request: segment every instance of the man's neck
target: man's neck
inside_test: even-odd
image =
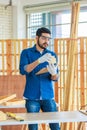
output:
[[[43,52],[45,50],[36,45],[36,49],[42,54]]]

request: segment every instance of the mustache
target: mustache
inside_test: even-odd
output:
[[[44,43],[42,44],[44,45],[48,45],[48,43],[46,42]]]

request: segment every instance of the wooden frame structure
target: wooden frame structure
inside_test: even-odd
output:
[[[60,104],[59,111],[63,111],[64,109],[64,102],[65,102],[64,98],[65,94],[69,94],[69,90],[67,89],[67,93],[65,93],[65,88],[66,80],[68,75],[67,74],[68,67],[69,49],[70,43],[71,41],[75,41],[77,45],[77,50],[74,54],[76,61],[74,73],[74,84],[73,82],[74,88],[74,93],[72,93],[73,99],[70,99],[71,101],[69,105],[70,106],[70,110],[78,110],[83,106],[87,104],[87,37],[80,37],[76,39],[65,38],[59,39],[54,39],[54,50],[58,56],[59,77],[59,78],[58,82],[55,83],[54,88],[55,92],[55,96],[56,102]],[[33,39],[21,39],[17,40],[0,40],[0,63],[2,63],[0,66],[0,95],[3,95],[15,93],[17,94],[17,97],[22,97],[25,81],[25,77],[20,75],[19,72],[19,68],[20,52],[25,48],[30,47],[34,44],[35,40]],[[73,128],[73,130],[77,130],[78,124],[79,123],[75,123],[74,126],[70,125],[70,129]],[[84,127],[84,130],[85,130],[85,124],[80,127]],[[44,130],[47,128],[44,126],[45,129]],[[68,89],[68,86],[66,86],[67,87]]]

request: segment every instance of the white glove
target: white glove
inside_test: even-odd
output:
[[[49,63],[49,65],[47,65],[47,69],[50,74],[52,75],[56,75],[57,73],[57,66],[56,66],[53,64]]]
[[[51,62],[51,57],[52,57],[50,53],[47,53],[45,54],[38,59],[38,62],[41,63],[47,62]]]

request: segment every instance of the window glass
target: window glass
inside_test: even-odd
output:
[[[85,6],[83,9],[82,8],[79,16],[79,21],[78,30],[78,34],[79,38],[81,36],[87,36],[87,29],[85,29],[87,26],[87,8]]]
[[[52,24],[54,25],[52,30],[53,36],[53,38],[60,38],[69,37],[70,35],[70,25],[71,15],[69,11],[65,11],[61,12],[56,12],[52,14],[52,22],[53,20]]]
[[[29,32],[28,33],[29,35],[27,36],[31,36],[29,37],[34,38],[36,33],[37,28],[40,26],[42,26],[43,20],[42,13],[34,13],[29,15],[31,16],[27,18],[31,18],[27,20],[31,20],[28,22],[30,23],[28,29]]]
[[[28,32],[27,30],[28,33],[27,33],[28,38],[33,38],[35,37],[35,33],[37,29],[37,28],[42,26],[46,27],[50,29],[52,33],[52,37],[53,39],[56,38],[68,38],[70,37],[70,33],[71,19],[71,12],[70,10],[67,10],[63,11],[57,11],[46,13],[34,13],[29,16],[31,17],[28,17],[28,20],[30,24],[28,24],[27,28]],[[87,7],[82,7],[80,11],[79,17],[78,30],[78,37],[81,36],[87,36],[87,29],[84,28],[87,27]]]

